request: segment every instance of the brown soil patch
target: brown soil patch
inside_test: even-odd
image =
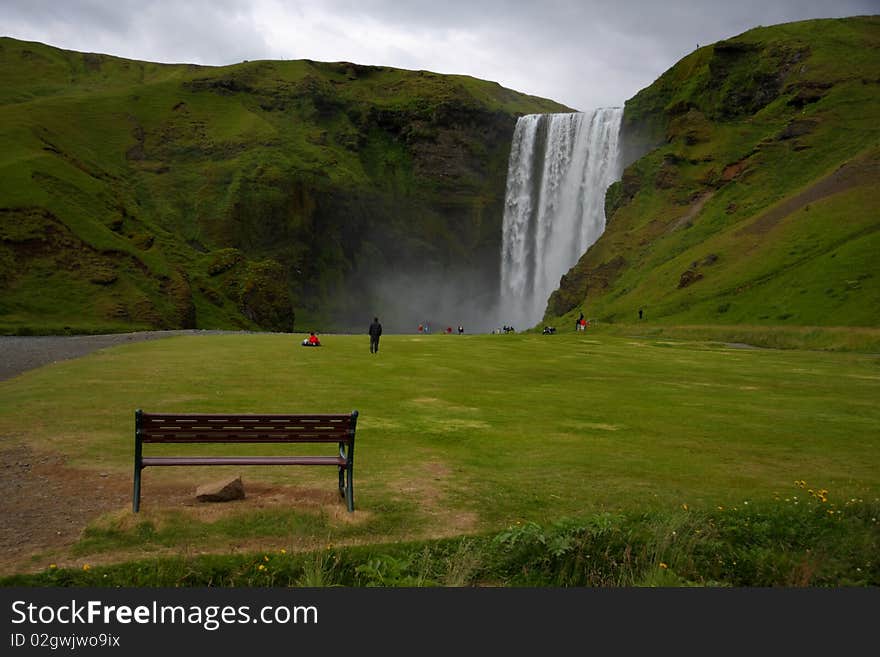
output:
[[[726,166],[723,171],[721,177],[722,181],[728,182],[739,176],[747,167],[749,163],[747,158]]]
[[[143,551],[133,550],[130,555],[118,552],[74,558],[69,550],[81,537],[85,527],[110,523],[121,528],[148,520],[161,524],[163,512],[170,510],[182,512],[198,522],[211,522],[252,510],[275,508],[294,508],[303,512],[325,513],[332,524],[363,523],[372,515],[367,511],[348,512],[332,480],[325,489],[316,489],[244,481],[247,498],[227,503],[200,503],[195,498],[196,483],[181,484],[152,481],[144,484],[140,515],[131,514],[132,484],[131,475],[70,467],[61,455],[36,453],[27,446],[11,444],[9,440],[0,439],[0,575],[43,570],[53,563],[61,567],[115,562],[146,556]],[[213,551],[230,552],[279,548],[292,549],[289,538],[275,537],[250,541],[235,541],[215,546]],[[302,545],[299,549],[312,549],[315,545]],[[158,556],[160,551],[152,551],[149,556]]]
[[[694,219],[701,211],[707,202],[714,196],[714,192],[708,191],[699,196],[691,205],[688,209],[688,212],[671,223],[667,232],[671,232],[692,225]]]
[[[49,565],[33,561],[36,556],[44,553],[54,554],[72,546],[79,538],[83,529],[89,521],[111,510],[120,508],[131,500],[130,481],[117,474],[98,472],[88,473],[65,466],[63,457],[51,454],[39,454],[22,445],[11,445],[3,439],[0,454],[0,511],[0,572],[9,573],[19,570]]]

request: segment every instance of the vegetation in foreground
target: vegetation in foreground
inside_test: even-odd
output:
[[[93,567],[85,560],[79,568],[57,568],[53,563],[40,573],[4,577],[1,586],[128,586],[151,587],[201,586],[396,587],[460,586],[734,586],[880,586],[880,500],[849,499],[838,505],[830,500],[829,490],[808,488],[807,481],[795,482],[790,495],[771,504],[741,504],[706,512],[692,511],[685,505],[676,511],[639,514],[599,514],[578,519],[562,519],[549,526],[521,521],[494,535],[475,535],[439,540],[359,547],[331,546],[302,554],[283,549],[232,555],[165,558]],[[142,537],[155,531],[149,522],[139,526]]]
[[[876,584],[877,511],[880,476],[877,396],[880,376],[876,354],[748,348],[720,343],[623,336],[592,330],[580,335],[383,335],[379,356],[368,354],[368,336],[324,335],[321,349],[299,348],[299,336],[264,334],[182,336],[106,349],[82,359],[57,363],[0,383],[0,435],[13,436],[36,454],[61,454],[80,480],[130,476],[133,410],[281,412],[360,410],[355,475],[356,513],[345,514],[329,475],[306,468],[247,468],[240,471],[245,482],[300,496],[258,508],[235,503],[208,511],[186,504],[188,486],[220,475],[184,468],[145,470],[142,513],[134,515],[127,505],[92,520],[74,546],[22,554],[17,571],[38,573],[4,582],[81,582],[97,576],[114,583],[257,584],[264,554],[273,562],[274,584],[294,583],[316,562],[328,567],[326,546],[340,560],[327,581],[350,585],[461,582],[495,584],[642,584],[654,581],[734,584]],[[158,503],[161,491],[184,490],[171,503]],[[469,579],[456,579],[443,568],[467,570]]]

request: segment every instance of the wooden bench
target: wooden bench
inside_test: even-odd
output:
[[[355,433],[358,414],[356,410],[349,414],[206,414],[150,413],[137,410],[135,414],[135,438],[133,512],[139,512],[141,488],[141,471],[149,466],[277,465],[313,465],[334,466],[338,468],[339,490],[346,502],[349,512],[354,512],[353,483],[353,460]],[[301,444],[334,443],[338,445],[338,454],[313,456],[143,456],[144,443],[185,444],[247,444],[270,443]]]

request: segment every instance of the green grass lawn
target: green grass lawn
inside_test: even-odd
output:
[[[149,468],[144,471],[143,508],[136,520],[126,507],[95,521],[74,549],[80,555],[185,550],[220,550],[237,539],[298,548],[324,544],[381,543],[498,531],[518,523],[547,522],[606,513],[648,512],[684,508],[709,511],[807,496],[795,483],[828,490],[828,504],[880,497],[880,358],[870,354],[736,348],[719,343],[630,338],[589,331],[586,335],[383,336],[379,355],[370,355],[368,336],[324,335],[322,349],[302,349],[299,335],[239,334],[177,337],[107,349],[78,360],[57,363],[0,383],[0,436],[43,452],[61,453],[82,470],[84,484],[99,472],[128,473],[132,465],[133,410],[211,412],[359,412],[354,476],[357,511],[349,518],[341,499],[334,498],[335,473],[323,468],[239,468],[245,484],[288,485],[329,494],[322,508],[273,507],[245,513],[231,504],[220,519],[193,516],[190,508],[162,508],[150,499],[163,484],[197,484],[217,478],[217,468]],[[146,446],[154,454],[165,446]]]

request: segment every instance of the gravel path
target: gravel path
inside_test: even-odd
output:
[[[178,335],[236,333],[232,331],[179,330],[151,331],[117,334],[68,336],[0,336],[0,381],[11,378],[27,370],[36,368],[59,361],[80,357],[100,349],[130,342],[159,339]]]

